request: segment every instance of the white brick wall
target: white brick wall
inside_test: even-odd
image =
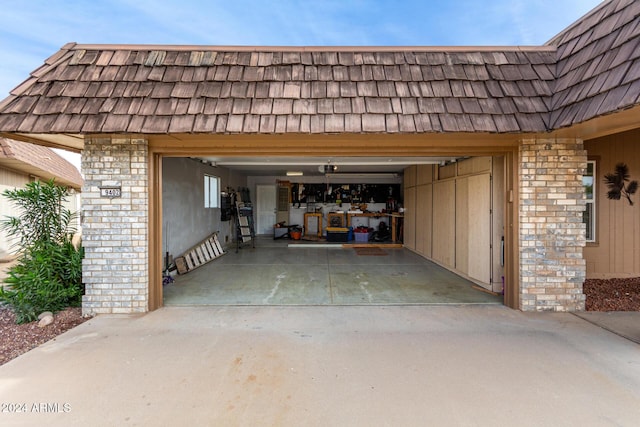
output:
[[[585,206],[582,183],[582,173],[586,167],[587,155],[581,140],[567,139],[532,139],[521,141],[520,149],[520,287],[521,299],[520,308],[524,311],[575,311],[584,310],[585,299],[582,290],[586,272],[585,262],[581,251],[585,245],[585,227],[581,220]]]
[[[147,141],[143,139],[119,138],[94,138],[85,140],[85,148],[82,155],[82,171],[84,175],[83,200],[83,245],[85,249],[85,257],[83,263],[83,279],[86,289],[83,299],[83,314],[88,315],[107,313],[138,313],[148,311],[148,208]],[[104,198],[100,196],[100,186],[121,186],[122,198]]]

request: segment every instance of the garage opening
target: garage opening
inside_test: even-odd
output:
[[[211,304],[254,305],[277,304],[289,305],[360,304],[500,304],[504,302],[505,266],[505,155],[472,156],[346,157],[335,156],[277,157],[218,156],[197,154],[187,157],[163,157],[161,186],[163,270],[162,303],[168,305],[206,305]],[[175,260],[212,234],[226,253],[179,274]],[[246,240],[238,230],[238,213],[236,202],[250,208],[252,234]]]

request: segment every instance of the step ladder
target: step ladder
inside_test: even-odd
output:
[[[255,235],[253,215],[253,209],[250,202],[236,202],[236,253],[237,253],[241,245],[252,241],[252,247],[255,248]]]

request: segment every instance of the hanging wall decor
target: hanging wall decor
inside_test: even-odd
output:
[[[619,200],[623,197],[626,198],[630,205],[634,205],[631,197],[638,189],[638,181],[630,181],[630,176],[628,166],[623,163],[618,163],[615,168],[615,172],[606,174],[604,180],[609,189],[607,193],[608,199],[615,200]]]

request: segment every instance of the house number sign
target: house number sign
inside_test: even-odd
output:
[[[105,198],[116,198],[121,197],[122,193],[121,192],[121,188],[122,187],[119,186],[115,187],[100,187],[100,197]]]

